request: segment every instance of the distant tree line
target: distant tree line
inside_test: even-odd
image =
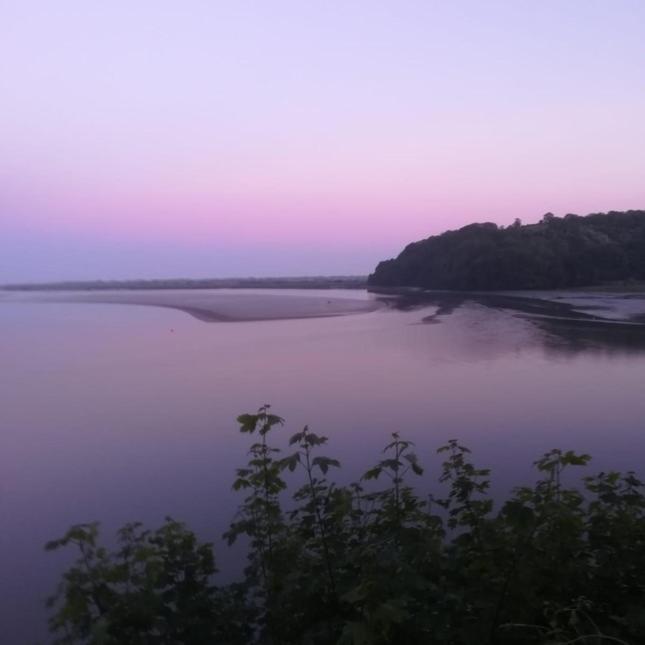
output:
[[[139,280],[106,280],[72,281],[45,283],[25,283],[0,285],[0,289],[8,291],[68,291],[87,290],[92,291],[115,290],[161,290],[247,288],[268,289],[282,289],[286,288],[301,289],[365,288],[366,276],[305,276],[303,277],[231,278],[209,279],[161,279]]]
[[[327,440],[306,428],[290,437],[286,453],[274,438],[283,421],[265,406],[256,413],[239,416],[240,430],[251,438],[248,464],[238,470],[233,487],[244,496],[226,538],[231,542],[241,537],[248,548],[247,568],[240,582],[219,586],[214,583],[215,563],[211,544],[201,542],[185,525],[170,519],[154,532],[134,523],[121,529],[115,549],[103,547],[95,524],[76,525],[47,548],[76,547],[78,559],[65,574],[52,601],[51,628],[58,644],[89,643],[96,645],[251,645],[416,645],[574,645],[635,644],[645,642],[645,500],[643,484],[633,473],[604,472],[584,478],[582,486],[571,486],[567,471],[587,465],[589,456],[552,449],[535,462],[539,479],[534,485],[518,487],[498,506],[489,495],[490,472],[473,464],[469,451],[453,439],[438,450],[445,460],[437,475],[442,485],[437,494],[419,493],[410,481],[424,472],[409,441],[395,433],[378,462],[352,485],[337,485],[329,475],[340,463],[319,453]]]
[[[585,216],[569,214],[561,218],[547,212],[538,224],[522,225],[519,219],[505,229],[493,223],[472,224],[455,231],[450,231],[408,245],[397,258],[381,262],[367,280],[370,286],[408,286],[435,289],[474,290],[523,289],[546,289],[589,286],[618,281],[645,281],[645,211],[634,211],[598,213]]]

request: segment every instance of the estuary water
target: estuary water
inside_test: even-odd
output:
[[[503,494],[516,484],[533,482],[532,461],[554,446],[593,454],[592,469],[645,470],[645,330],[637,325],[616,325],[597,320],[597,312],[608,311],[607,299],[581,298],[578,315],[568,316],[571,298],[559,297],[551,309],[532,296],[503,299],[441,295],[430,299],[382,297],[362,291],[264,291],[164,294],[165,302],[141,302],[130,294],[96,295],[0,294],[0,641],[15,645],[49,642],[44,603],[70,559],[65,553],[45,553],[42,546],[75,523],[99,520],[107,536],[126,521],[139,520],[154,527],[167,515],[186,521],[204,539],[216,542],[216,556],[224,579],[240,569],[241,554],[220,542],[240,498],[231,489],[235,468],[245,462],[248,437],[240,436],[234,418],[267,402],[287,421],[280,433],[284,441],[306,423],[331,439],[326,453],[342,461],[341,480],[355,479],[375,462],[393,430],[416,443],[416,451],[427,472],[420,486],[435,490],[438,463],[436,448],[453,437],[470,447],[478,464],[492,468],[495,494]]]

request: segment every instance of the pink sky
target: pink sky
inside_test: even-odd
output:
[[[637,0],[594,1],[418,2],[168,1],[111,2],[7,0],[0,10],[0,281],[146,277],[367,273],[382,258],[396,255],[407,242],[474,221],[536,221],[546,210],[561,214],[645,207],[645,4]]]

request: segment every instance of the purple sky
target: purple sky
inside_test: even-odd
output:
[[[645,208],[645,3],[641,0],[474,1],[192,0],[1,0],[0,19],[0,282],[68,279],[368,273],[381,258],[396,255],[405,243],[474,221],[536,221],[543,214]]]

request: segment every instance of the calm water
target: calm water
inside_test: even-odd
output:
[[[510,312],[467,302],[433,325],[421,321],[438,309],[383,310],[341,317],[238,323],[207,323],[174,309],[112,304],[21,303],[0,302],[0,519],[0,621],[3,643],[48,642],[42,600],[53,590],[66,555],[43,553],[42,545],[76,522],[101,520],[107,532],[133,518],[155,525],[167,514],[187,521],[204,539],[217,540],[232,517],[237,497],[229,490],[235,466],[245,460],[245,439],[238,435],[234,418],[268,401],[287,421],[285,437],[305,423],[332,439],[328,452],[341,458],[349,479],[376,460],[390,432],[397,430],[417,443],[417,452],[432,476],[436,446],[455,436],[471,447],[480,465],[492,466],[497,492],[533,477],[529,465],[542,452],[555,446],[593,453],[595,468],[642,469],[645,452],[645,354],[641,340],[565,327],[541,327]],[[218,544],[219,564],[228,577],[239,567],[239,555]],[[335,297],[357,297],[357,292],[335,293]]]

